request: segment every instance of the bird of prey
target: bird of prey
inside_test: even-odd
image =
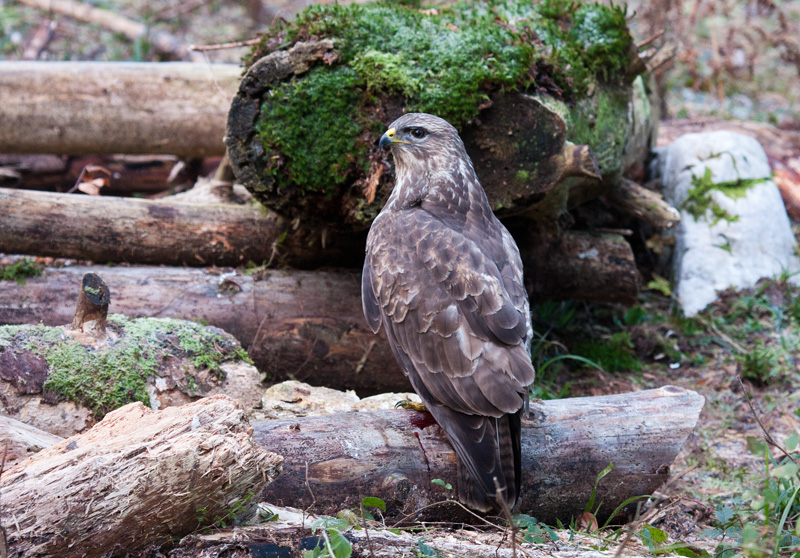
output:
[[[375,334],[383,326],[395,358],[431,414],[444,430],[458,457],[458,497],[465,505],[483,512],[513,508],[520,491],[521,467],[520,445],[521,409],[528,403],[528,389],[535,377],[530,355],[532,327],[519,250],[510,234],[493,213],[456,129],[443,119],[424,113],[409,113],[396,120],[380,139],[380,147],[392,150],[397,180],[388,201],[370,228],[362,279],[362,304],[366,320]]]

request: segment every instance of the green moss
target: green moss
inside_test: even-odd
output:
[[[627,130],[625,124],[628,118],[630,96],[629,92],[599,86],[594,95],[577,103],[570,111],[568,121],[568,139],[576,144],[591,145],[602,175],[613,182],[622,172],[622,154],[625,146]]]
[[[459,128],[472,121],[493,91],[537,88],[569,101],[581,98],[596,82],[633,79],[620,70],[626,68],[633,43],[625,23],[625,7],[555,0],[534,2],[493,0],[484,2],[466,2],[424,13],[401,5],[383,3],[312,6],[300,14],[295,22],[266,36],[249,57],[250,63],[270,52],[310,38],[333,38],[338,56],[336,68],[320,67],[272,89],[264,98],[257,130],[270,156],[266,172],[274,177],[279,191],[297,188],[330,196],[352,171],[356,176],[364,164],[366,149],[372,149],[382,131],[373,111],[380,97],[400,95],[407,111],[427,112],[443,117]]]
[[[131,402],[140,401],[149,406],[150,398],[146,388],[148,378],[158,376],[166,360],[187,358],[198,369],[207,369],[217,378],[222,379],[220,366],[223,362],[243,360],[251,362],[244,351],[232,337],[218,330],[187,321],[152,318],[130,319],[120,315],[111,315],[108,319],[108,330],[118,333],[118,337],[111,336],[107,347],[97,350],[87,347],[63,333],[62,329],[43,326],[0,326],[0,346],[18,345],[41,354],[47,363],[49,371],[44,388],[57,395],[87,407],[99,418],[109,411]],[[192,394],[196,392],[196,380],[187,374],[186,384],[178,387]]]
[[[360,157],[364,151],[364,145],[357,146],[357,141],[361,128],[357,121],[360,94],[356,87],[359,83],[356,71],[347,67],[339,67],[332,71],[322,66],[310,71],[307,76],[283,83],[272,89],[269,101],[262,104],[262,116],[256,128],[265,145],[269,150],[291,155],[292,157],[271,159],[266,171],[276,177],[281,172],[293,186],[301,186],[304,190],[331,196],[335,191],[335,186],[346,180],[353,155]]]
[[[33,260],[27,259],[23,259],[13,264],[0,265],[0,280],[14,280],[20,285],[24,285],[27,278],[32,278],[39,277],[43,271],[43,266],[36,264]]]
[[[529,176],[529,172],[525,170],[518,170],[516,174],[515,178],[519,181],[523,182],[528,180]]]
[[[702,217],[706,218],[713,226],[722,220],[737,222],[740,216],[730,214],[716,203],[711,196],[711,191],[719,191],[731,199],[735,200],[744,197],[751,186],[764,182],[768,178],[752,179],[742,179],[726,182],[714,182],[711,169],[706,167],[703,176],[692,175],[692,187],[689,191],[687,198],[680,207],[687,211],[697,220]]]

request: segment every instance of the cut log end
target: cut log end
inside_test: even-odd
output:
[[[94,273],[88,273],[83,276],[81,288],[79,292],[75,315],[71,324],[72,329],[84,331],[84,325],[91,324],[90,328],[93,335],[100,336],[105,334],[108,309],[110,301],[110,289],[103,279]]]

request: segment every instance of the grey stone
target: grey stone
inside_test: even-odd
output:
[[[777,186],[771,179],[771,171],[765,152],[753,137],[726,131],[716,131],[707,133],[686,134],[668,146],[658,149],[656,164],[660,172],[666,200],[681,211],[681,223],[674,232],[676,241],[673,265],[674,290],[687,316],[695,315],[717,298],[717,292],[732,287],[738,289],[753,287],[760,278],[796,274],[800,269],[800,262],[796,254],[796,243],[786,211]],[[726,195],[723,189],[711,191],[711,202],[736,220],[717,219],[708,208],[705,214],[696,218],[685,207],[695,177],[704,178],[706,169],[710,169],[712,181],[716,184],[732,183],[740,180],[757,179],[739,195]],[[799,276],[793,275],[790,280],[797,283]]]

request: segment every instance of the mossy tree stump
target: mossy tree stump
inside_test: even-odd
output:
[[[459,128],[492,205],[500,218],[521,214],[552,225],[572,206],[607,192],[631,166],[644,161],[655,124],[641,75],[644,67],[627,28],[623,7],[544,0],[539,2],[469,3],[429,11],[388,4],[314,6],[301,14],[294,23],[270,31],[254,50],[229,115],[227,142],[235,173],[262,203],[305,227],[334,230],[366,230],[386,200],[393,184],[391,170],[375,145],[388,124],[405,111],[431,112],[445,118]]]

